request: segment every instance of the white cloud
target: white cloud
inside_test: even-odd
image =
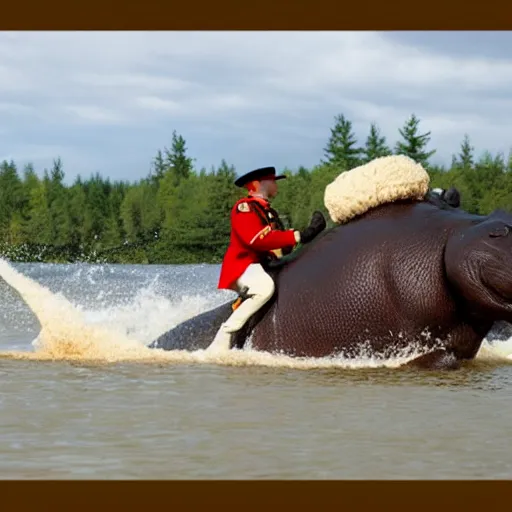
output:
[[[79,148],[47,144],[25,144],[21,142],[12,146],[12,150],[5,153],[0,153],[0,160],[13,160],[18,163],[20,168],[30,162],[40,167],[38,170],[42,172],[45,167],[50,169],[54,160],[60,155],[65,160],[70,158],[75,155],[82,159],[86,158],[86,154]],[[66,172],[71,171],[69,168]]]
[[[127,121],[120,113],[116,113],[105,108],[94,106],[96,105],[69,105],[64,108],[80,120],[95,124],[120,124]]]
[[[17,153],[22,147],[46,147],[66,154],[75,173],[86,164],[118,178],[133,179],[145,174],[156,149],[168,143],[173,128],[184,135],[199,164],[209,167],[224,158],[241,168],[272,155],[276,165],[313,165],[320,160],[335,114],[345,113],[353,122],[362,143],[371,121],[377,122],[392,144],[398,136],[398,129],[413,111],[420,117],[422,131],[432,130],[432,144],[447,163],[467,131],[478,149],[509,148],[508,133],[512,127],[509,93],[512,87],[512,59],[472,53],[451,55],[448,49],[430,51],[382,33],[354,32],[35,32],[0,33],[0,132],[0,154]]]
[[[0,112],[6,113],[23,114],[28,114],[33,113],[33,107],[19,103],[13,102],[0,102]]]
[[[83,87],[83,85],[105,89],[112,89],[113,91],[126,90],[135,90],[142,89],[154,91],[162,91],[170,92],[183,90],[193,85],[189,82],[176,78],[155,76],[148,73],[103,74],[93,73],[78,73],[70,78],[78,85]]]
[[[180,104],[175,101],[163,99],[157,96],[143,96],[135,99],[135,103],[139,106],[146,109],[164,113],[173,112],[173,113],[178,112],[181,110]]]

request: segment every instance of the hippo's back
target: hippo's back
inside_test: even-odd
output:
[[[346,349],[350,341],[381,340],[386,343],[386,339],[398,326],[403,333],[415,333],[427,326],[432,318],[440,319],[448,325],[453,319],[455,305],[445,282],[443,254],[446,242],[451,233],[470,222],[467,214],[453,210],[442,210],[428,203],[395,203],[377,208],[363,216],[328,232],[305,250],[304,254],[281,272],[277,300],[256,330],[253,339],[253,346],[266,350],[287,350],[292,346],[294,355],[324,356],[333,351]]]

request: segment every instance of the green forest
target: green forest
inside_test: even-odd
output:
[[[20,170],[14,161],[3,161],[0,166],[0,255],[12,261],[33,262],[91,262],[169,264],[188,263],[219,263],[228,244],[230,231],[230,211],[235,201],[245,194],[233,184],[238,173],[225,159],[208,169],[196,169],[183,136],[174,131],[169,146],[157,151],[147,177],[135,182],[109,180],[96,173],[87,178],[78,176],[72,184],[66,185],[64,168],[60,157],[54,160],[53,167],[38,174],[31,164]],[[468,134],[464,134],[459,147],[455,148],[449,168],[431,165],[430,160],[437,151],[430,147],[431,132],[421,133],[419,118],[413,113],[398,130],[399,141],[391,148],[375,123],[370,125],[366,140],[358,141],[354,133],[352,122],[340,113],[328,133],[323,159],[313,168],[300,167],[297,171],[278,169],[288,175],[288,179],[279,182],[279,193],[273,203],[287,226],[299,229],[305,228],[315,208],[324,211],[323,194],[325,186],[339,174],[378,157],[391,154],[404,154],[421,163],[431,175],[431,188],[456,186],[461,192],[462,208],[470,212],[485,214],[497,208],[512,211],[512,153],[492,155],[487,151],[476,156]]]

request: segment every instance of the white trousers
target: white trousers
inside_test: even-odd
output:
[[[260,264],[251,264],[237,281],[236,284],[239,289],[247,287],[246,293],[251,296],[244,300],[241,304],[221,326],[213,342],[208,348],[208,350],[221,349],[230,349],[231,334],[242,328],[252,315],[258,311],[272,296],[275,290],[275,285],[273,280],[264,270]]]

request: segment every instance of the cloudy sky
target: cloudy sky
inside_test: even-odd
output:
[[[431,147],[438,149],[435,162],[448,163],[467,131],[477,151],[508,152],[512,144],[512,33],[486,32],[182,32],[33,32],[0,33],[0,159],[13,159],[21,165],[31,160],[39,172],[60,155],[69,182],[79,173],[85,176],[97,171],[114,179],[134,180],[147,175],[151,161],[158,149],[169,145],[174,128],[184,137],[197,168],[218,165],[223,157],[241,173],[266,164],[295,169],[300,165],[311,166],[319,163],[336,114],[343,113],[353,122],[357,137],[364,142],[370,123],[375,120],[392,145],[397,140],[398,130],[413,111],[421,120],[421,131],[432,131]]]

